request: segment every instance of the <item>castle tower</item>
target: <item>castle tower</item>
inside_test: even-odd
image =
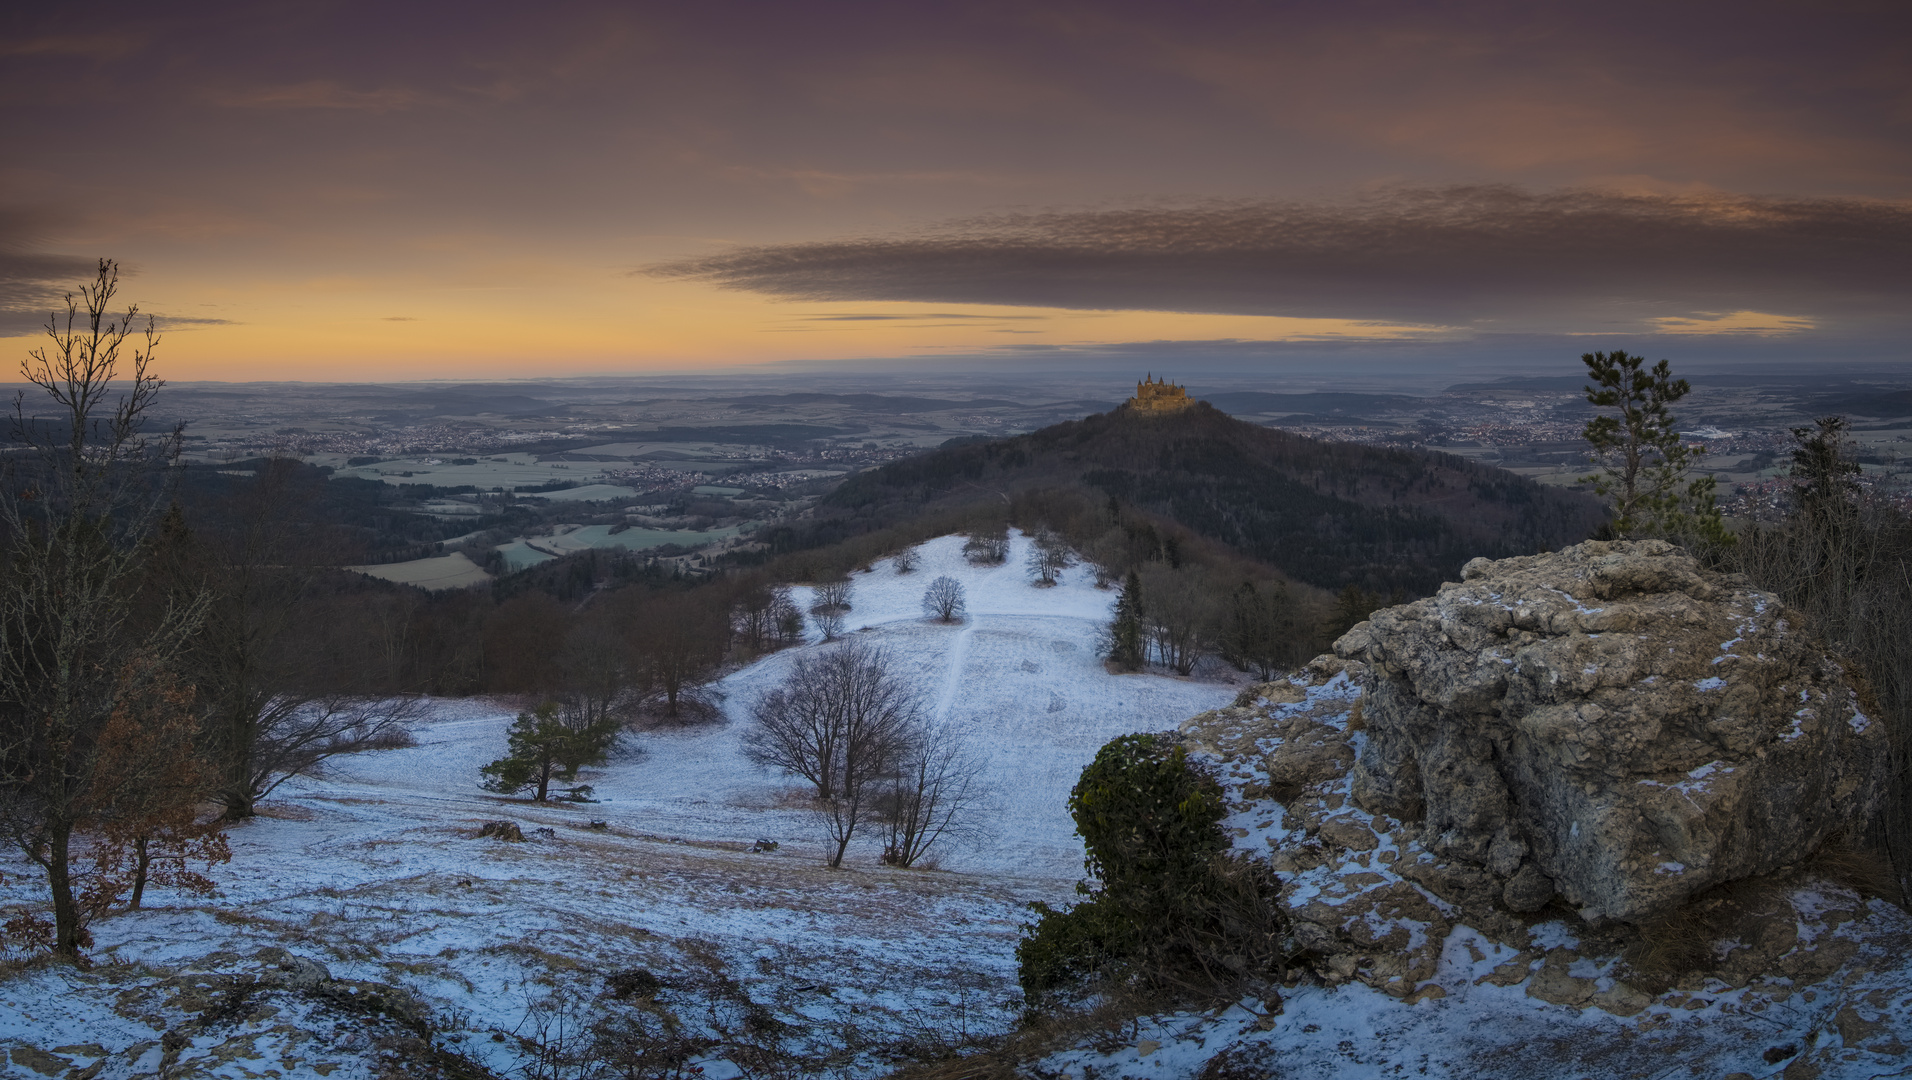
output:
[[[1126,407],[1132,410],[1149,413],[1172,413],[1188,408],[1193,402],[1187,396],[1183,386],[1156,379],[1149,373],[1144,380],[1138,382],[1135,396],[1128,400]]]

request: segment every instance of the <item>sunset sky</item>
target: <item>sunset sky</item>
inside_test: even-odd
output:
[[[1912,20],[1901,3],[1728,4],[1154,3],[267,3],[42,5],[0,17],[5,153],[0,159],[0,331],[17,357],[59,296],[101,255],[124,263],[123,294],[162,320],[162,369],[174,379],[380,380],[639,373],[774,362],[929,358],[951,364],[1220,356],[1272,366],[1299,355],[1572,357],[1596,347],[1717,360],[1908,361],[1912,282]]]

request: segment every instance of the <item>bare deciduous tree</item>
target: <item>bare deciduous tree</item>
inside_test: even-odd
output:
[[[784,687],[770,691],[754,706],[752,727],[743,740],[747,757],[761,766],[803,777],[814,787],[818,809],[834,847],[829,863],[839,867],[849,842],[868,813],[879,782],[891,774],[920,737],[920,705],[914,692],[890,671],[886,653],[863,642],[849,641],[799,659]]]
[[[982,792],[981,765],[969,755],[955,734],[945,729],[925,730],[902,755],[893,774],[885,784],[879,802],[879,816],[885,831],[884,863],[906,867],[912,866],[934,846],[968,832],[969,820]]]
[[[603,612],[592,611],[570,628],[558,653],[559,690],[554,698],[567,726],[582,729],[615,723],[614,718],[631,688],[633,672],[629,649],[609,625],[610,620]]]
[[[201,506],[199,530],[191,531],[171,512],[162,523],[155,548],[156,580],[177,601],[197,595],[205,599],[205,617],[182,658],[204,714],[202,742],[218,773],[213,792],[229,821],[253,817],[255,804],[287,777],[312,770],[329,756],[382,745],[397,736],[415,708],[399,696],[378,700],[341,691],[341,677],[300,633],[302,619],[310,618],[309,594],[321,566],[337,559],[325,533],[308,526],[305,513],[323,479],[290,459],[271,459],[226,497]],[[411,620],[406,619],[383,638],[379,654],[390,683],[401,664]]]
[[[51,416],[36,415],[25,392],[16,396],[11,435],[27,452],[9,456],[0,504],[0,701],[0,825],[23,854],[45,872],[54,910],[54,950],[76,960],[86,938],[72,875],[74,830],[105,827],[119,817],[114,794],[96,784],[103,732],[141,688],[176,663],[183,644],[202,618],[203,606],[192,600],[145,610],[137,603],[150,536],[167,500],[163,471],[177,459],[181,435],[178,428],[156,439],[142,435],[143,421],[163,383],[149,368],[158,338],[148,317],[143,349],[135,346],[123,394],[111,401],[125,343],[135,330],[136,306],[115,323],[106,313],[117,288],[117,265],[101,259],[95,280],[67,298],[65,316],[48,319],[49,346],[33,349],[21,372],[50,407]]]
[[[847,577],[821,582],[814,587],[814,603],[812,611],[827,608],[831,608],[846,612],[851,609],[852,582]]]
[[[916,550],[912,548],[904,548],[892,555],[892,563],[895,573],[900,575],[912,573],[917,567],[919,559]]]
[[[845,614],[838,608],[819,608],[811,615],[812,621],[822,635],[825,641],[834,641],[842,637],[846,623]]]
[[[663,718],[674,721],[682,717],[687,705],[694,714],[707,714],[710,708],[700,695],[700,689],[714,676],[722,663],[730,632],[721,609],[699,594],[677,594],[647,599],[620,613],[627,626],[626,634],[640,670],[647,700],[661,703]],[[635,599],[638,590],[624,590]]]
[[[1196,570],[1152,566],[1141,571],[1145,594],[1149,598],[1143,617],[1144,630],[1157,661],[1183,675],[1189,675],[1209,651],[1218,615],[1214,598]]]
[[[1059,572],[1072,565],[1072,556],[1067,544],[1060,536],[1046,528],[1041,528],[1031,535],[1032,544],[1026,566],[1035,578],[1035,584],[1042,587],[1055,586]]]
[[[942,575],[931,582],[922,599],[922,606],[926,615],[945,623],[960,621],[966,610],[966,597],[964,587],[953,577]]]
[[[962,549],[966,559],[976,565],[998,565],[1006,560],[1009,544],[1006,526],[999,524],[975,530],[970,534]]]

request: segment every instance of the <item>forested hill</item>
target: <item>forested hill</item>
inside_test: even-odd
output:
[[[1317,440],[1249,424],[1200,403],[1180,413],[1153,416],[1121,409],[1006,439],[949,447],[854,476],[825,501],[841,512],[890,516],[907,505],[922,509],[988,500],[1040,486],[1081,488],[1159,514],[1280,568],[1298,580],[1336,590],[1351,585],[1382,592],[1430,593],[1474,556],[1500,557],[1562,547],[1585,538],[1604,520],[1602,507],[1585,495],[1549,487],[1450,455]]]

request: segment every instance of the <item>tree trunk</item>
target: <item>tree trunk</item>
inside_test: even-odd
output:
[[[222,814],[222,820],[235,822],[245,820],[256,816],[255,800],[249,787],[244,788],[236,787],[228,787],[220,793],[219,800],[225,808]]]
[[[543,802],[547,800],[549,784],[553,771],[553,762],[548,759],[539,765],[537,790],[533,801]]]
[[[71,825],[58,821],[50,831],[47,871],[55,918],[55,953],[73,961],[79,961],[84,932],[73,890],[69,864]]]
[[[130,905],[131,910],[140,909],[152,859],[148,835],[142,834],[135,838],[135,873]]]

